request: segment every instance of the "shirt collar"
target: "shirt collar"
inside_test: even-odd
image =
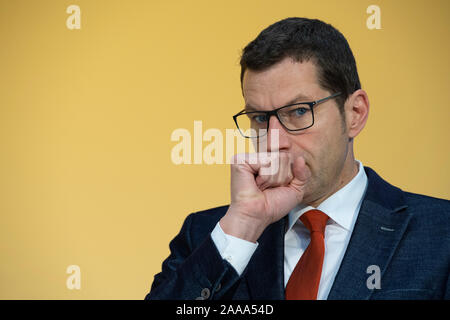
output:
[[[287,231],[291,229],[301,216],[304,213],[312,209],[319,209],[328,215],[330,219],[348,231],[352,230],[362,202],[367,185],[367,177],[362,163],[357,159],[359,166],[357,175],[347,184],[325,200],[316,208],[300,204],[290,211],[288,217],[288,222],[289,222]]]

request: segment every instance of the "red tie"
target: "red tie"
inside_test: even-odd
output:
[[[289,279],[286,288],[285,294],[287,300],[316,300],[320,281],[325,251],[324,238],[324,233],[326,224],[328,217],[326,214],[319,210],[314,209],[306,212],[300,218],[304,225],[309,229],[311,240],[307,248],[301,257]]]

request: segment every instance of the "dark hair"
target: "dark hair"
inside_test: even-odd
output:
[[[343,105],[348,96],[361,87],[354,57],[346,39],[339,31],[332,26],[317,19],[297,18],[293,17],[276,22],[265,29],[243,49],[240,62],[241,68],[240,78],[242,87],[244,74],[246,70],[262,71],[274,65],[288,56],[295,61],[300,62],[311,60],[317,66],[319,85],[332,93],[343,92],[340,96],[336,98],[341,112],[343,114]]]

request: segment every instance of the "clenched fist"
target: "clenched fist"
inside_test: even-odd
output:
[[[231,169],[231,204],[226,214],[220,221],[220,225],[225,233],[255,243],[267,226],[279,220],[285,216],[297,205],[302,201],[306,184],[311,174],[302,157],[292,158],[291,154],[284,152],[275,152],[270,154],[264,153],[237,155],[233,158]]]

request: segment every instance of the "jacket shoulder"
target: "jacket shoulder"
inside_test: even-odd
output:
[[[379,176],[374,170],[369,167],[364,167],[368,178],[368,184],[365,199],[368,203],[376,204],[380,208],[384,208],[397,213],[405,212],[412,217],[409,229],[423,232],[428,231],[427,237],[432,235],[440,237],[443,235],[447,236],[450,232],[450,201],[445,199],[441,199],[421,194],[414,193],[403,190],[390,184]]]
[[[436,245],[435,248],[440,247],[443,251],[448,251],[450,247],[450,241],[448,241],[450,234],[450,201],[420,194],[408,192],[404,192],[404,198],[407,205],[407,210],[411,213],[411,218],[409,225],[409,230],[415,234],[418,238],[425,239],[428,244],[433,241],[430,239],[435,239],[441,245]]]
[[[424,204],[440,206],[448,208],[450,207],[450,200],[439,198],[434,197],[421,194],[414,193],[406,191],[403,191],[407,200],[412,203],[419,204],[423,203]]]
[[[204,210],[198,211],[190,214],[188,217],[190,219],[194,222],[205,224],[214,224],[214,225],[224,216],[228,209],[229,205],[223,205],[225,206],[221,206]]]
[[[450,201],[445,199],[441,199],[425,195],[409,192],[392,185],[380,177],[374,170],[369,167],[364,167],[368,178],[368,185],[365,197],[365,200],[371,201],[389,209],[396,211],[400,208],[407,207],[409,211],[413,212],[416,214],[431,212],[430,211],[443,214],[448,216],[450,213]]]
[[[217,207],[191,213],[185,220],[185,224],[188,223],[190,227],[190,234],[194,243],[198,241],[202,241],[214,228],[219,221],[226,213],[228,209],[229,205],[227,205]]]
[[[404,195],[405,201],[409,208],[415,212],[421,212],[426,213],[433,212],[443,214],[448,217],[450,214],[450,201],[445,199],[437,198],[425,195],[414,193],[404,191]]]

